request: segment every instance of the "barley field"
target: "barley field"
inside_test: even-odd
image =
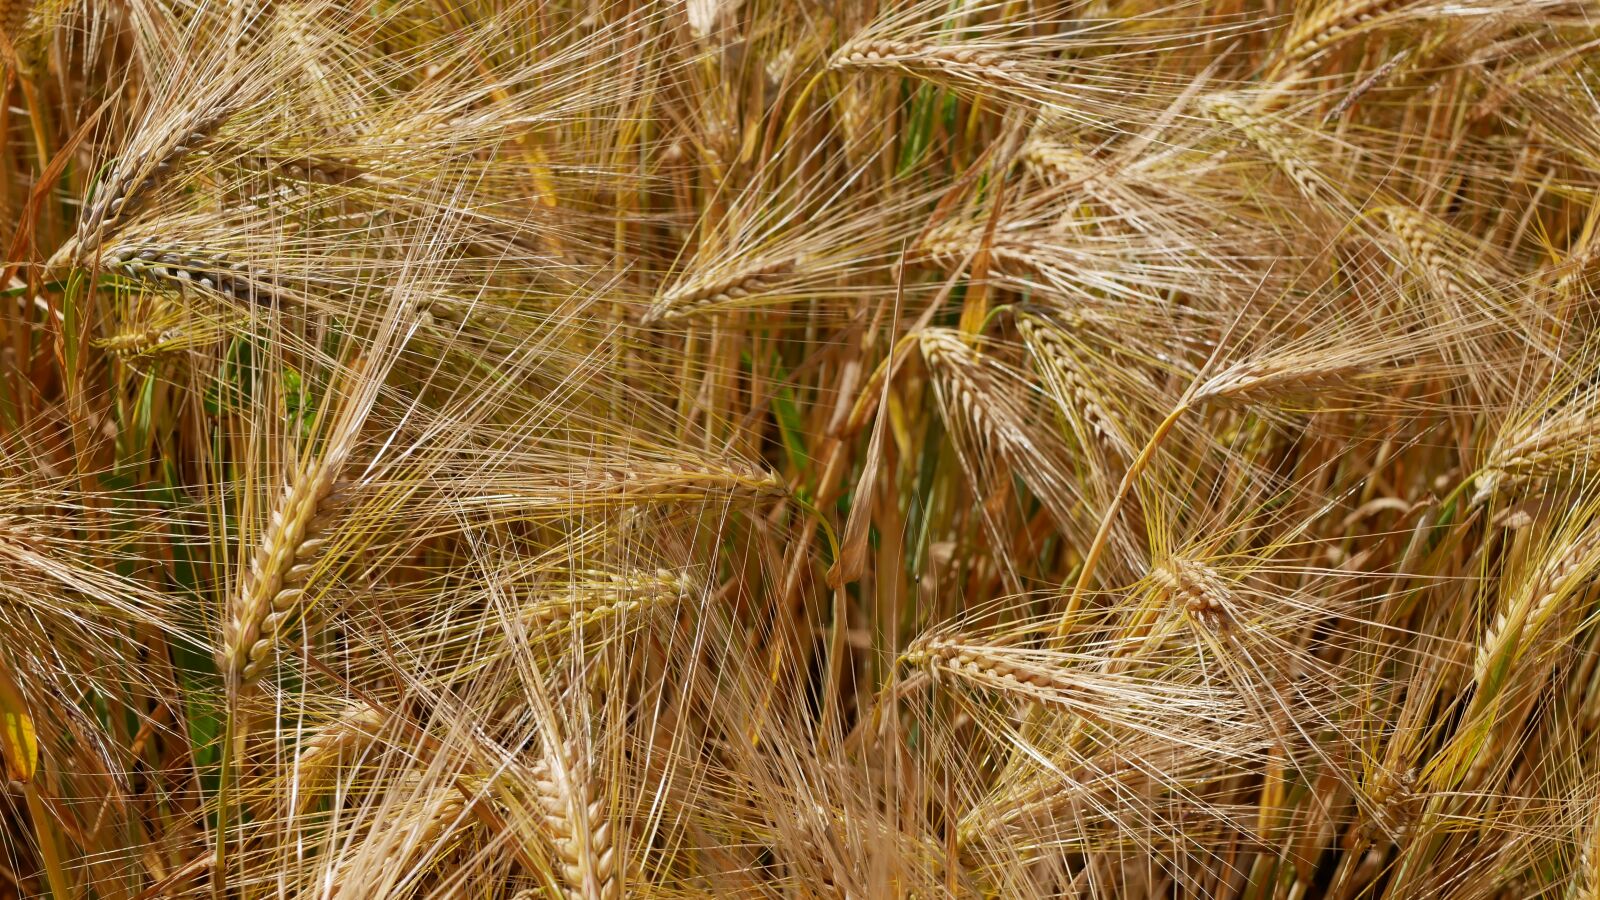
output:
[[[1260,900],[1600,900],[1600,2],[1553,0],[0,0],[0,900],[1040,898]]]

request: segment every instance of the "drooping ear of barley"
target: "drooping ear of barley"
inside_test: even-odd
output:
[[[25,77],[39,78],[45,67],[54,33],[69,5],[63,0],[5,0],[0,5],[0,26],[13,54],[4,61],[16,66],[18,73]]]
[[[1104,176],[1106,166],[1074,147],[1035,135],[1025,142],[1019,155],[1024,166],[1040,180],[1058,187],[1082,187],[1092,190],[1097,179]]]
[[[1324,116],[1322,120],[1324,124],[1337,120],[1358,103],[1370,92],[1395,76],[1412,54],[1409,48],[1400,51],[1374,70],[1351,88]]]
[[[247,564],[226,597],[216,660],[233,696],[250,687],[268,670],[287,631],[302,621],[307,597],[315,586],[308,583],[328,542],[325,531],[336,513],[335,491],[390,374],[418,325],[419,300],[426,299],[428,283],[423,273],[449,265],[451,248],[447,242],[454,234],[450,220],[429,223],[430,241],[409,249],[398,270],[384,275],[389,281],[372,285],[378,305],[370,333],[359,336],[359,346],[349,363],[337,366],[329,390],[330,401],[317,422],[317,438],[289,464],[278,494],[271,502],[266,522]]]
[[[231,259],[227,253],[209,252],[202,248],[190,248],[141,243],[119,244],[108,247],[101,258],[101,266],[108,271],[170,289],[199,289],[239,303],[272,305],[280,295],[270,276],[255,272],[243,260]]]
[[[1370,374],[1372,367],[1337,357],[1323,358],[1308,356],[1300,358],[1287,357],[1243,361],[1223,369],[1197,386],[1192,401],[1220,406],[1237,405],[1268,405],[1295,397],[1314,397],[1320,393],[1348,385],[1363,375]]]
[[[1067,309],[1113,310],[1125,304],[1153,323],[1162,315],[1183,315],[1168,299],[1175,292],[1199,289],[1193,280],[1181,286],[1172,280],[1169,268],[1176,257],[1195,268],[1193,278],[1217,278],[1219,291],[1228,278],[1221,261],[1209,258],[1213,250],[1162,227],[1140,230],[1148,217],[1161,217],[1164,198],[1158,201],[1122,190],[1130,185],[1121,179],[1105,188],[1105,195],[1128,207],[1100,220],[1100,227],[1113,236],[1092,234],[1065,221],[1038,222],[1031,219],[1001,222],[991,238],[984,223],[949,222],[929,230],[917,248],[919,257],[950,272],[984,248],[989,258],[991,282]],[[1186,332],[1172,337],[1178,343],[1196,340],[1197,335]]]
[[[1534,417],[1523,416],[1500,434],[1475,478],[1474,504],[1481,504],[1500,491],[1523,485],[1565,478],[1574,474],[1584,474],[1600,449],[1596,442],[1598,431],[1590,403],[1581,397],[1572,402]]]
[[[1379,212],[1385,222],[1404,247],[1411,261],[1435,289],[1451,302],[1460,302],[1471,290],[1475,279],[1464,260],[1451,249],[1447,236],[1450,229],[1434,217],[1413,207],[1390,205],[1381,208]]]
[[[1016,61],[995,53],[971,48],[946,46],[929,42],[880,39],[866,39],[848,43],[837,51],[830,62],[830,67],[842,70],[884,68],[918,71],[1009,87],[1017,86],[1019,66]]]
[[[706,310],[736,304],[774,288],[797,269],[796,259],[756,260],[723,273],[692,274],[663,292],[643,317],[644,324],[675,320]]]
[[[6,39],[15,50],[24,36],[24,27],[36,4],[36,0],[0,0],[0,27]]]
[[[294,792],[302,806],[313,801],[319,787],[333,777],[341,759],[374,739],[385,724],[384,716],[376,709],[364,703],[354,703],[339,715],[320,725],[304,737],[298,745],[293,764]]]
[[[642,616],[655,610],[673,606],[689,596],[690,586],[686,576],[661,570],[653,573],[578,573],[584,582],[554,589],[525,608],[520,617],[535,634],[555,635],[611,621]]]
[[[198,102],[146,134],[141,134],[142,142],[119,159],[97,186],[93,202],[84,209],[75,232],[67,244],[59,249],[48,264],[52,268],[90,263],[120,224],[139,210],[188,155],[208,144],[215,131],[234,113],[233,92],[224,92]]]
[[[1215,632],[1225,632],[1233,625],[1235,613],[1225,582],[1217,572],[1201,562],[1174,555],[1167,558],[1151,569],[1151,577],[1157,585],[1182,606],[1183,613],[1200,626]]]
[[[1027,345],[1036,365],[1052,388],[1072,422],[1080,440],[1084,445],[1099,444],[1124,463],[1130,462],[1137,453],[1123,423],[1113,414],[1100,387],[1091,381],[1089,364],[1074,348],[1072,343],[1054,323],[1031,313],[1020,313],[1017,318],[1018,329]]]
[[[1082,823],[1126,815],[1149,823],[1165,822],[1160,798],[1184,791],[1189,778],[1206,778],[1207,753],[1238,753],[1241,764],[1266,733],[1250,721],[1246,705],[1228,688],[1205,679],[1189,680],[1170,678],[1170,658],[1152,663],[1137,674],[1106,672],[1100,652],[1060,652],[1033,645],[1032,628],[977,632],[938,630],[911,642],[901,660],[933,675],[933,689],[958,700],[978,740],[992,739],[1010,756],[1006,765],[961,814],[955,837],[962,853],[991,862],[1004,872],[1007,847],[1024,840],[1044,858],[1073,844],[1076,830],[1059,826],[1066,817]],[[1036,638],[1053,633],[1053,621],[1038,621]]]
[[[924,360],[941,384],[947,385],[952,411],[974,423],[975,430],[982,439],[993,442],[996,452],[1020,458],[1029,443],[1021,416],[1007,405],[999,388],[989,383],[978,353],[955,332],[945,329],[929,329],[918,335]]]
[[[107,335],[94,341],[96,345],[116,357],[128,359],[201,347],[217,342],[226,331],[226,322],[207,316],[197,314],[166,297],[139,292],[138,296],[129,299],[112,321]]]
[[[122,357],[134,357],[153,352],[156,348],[177,338],[181,332],[172,328],[147,327],[143,328],[127,329],[97,341],[97,345],[112,355]]]
[[[1253,112],[1233,98],[1221,94],[1202,98],[1201,107],[1215,118],[1235,128],[1269,157],[1314,207],[1337,206],[1341,201],[1334,187],[1307,158],[1307,154],[1282,126],[1263,114]]]
[[[1368,840],[1374,840],[1381,834],[1398,843],[1404,841],[1422,813],[1425,796],[1418,788],[1416,770],[1409,770],[1397,773],[1384,768],[1365,796],[1370,809],[1361,826],[1361,833]]]
[[[1600,895],[1600,805],[1591,799],[1588,803],[1584,823],[1578,831],[1578,844],[1575,863],[1570,874],[1570,885],[1571,895],[1585,900]]]
[[[425,863],[447,852],[449,844],[459,840],[472,824],[465,795],[453,784],[424,784],[419,781],[395,787],[400,799],[371,810],[358,825],[359,832],[336,853],[315,884],[307,885],[301,897],[358,897],[375,888],[393,890],[395,886],[415,882],[426,870]]]
[[[1294,28],[1280,46],[1280,66],[1303,63],[1335,45],[1377,25],[1387,16],[1404,11],[1414,0],[1333,0],[1316,9]]]
[[[945,268],[954,268],[974,254],[983,236],[984,228],[954,221],[930,230],[919,248],[928,259]],[[1036,274],[1051,265],[1029,242],[1025,236],[1002,235],[989,242],[988,248],[991,270],[997,274],[1016,275]]]
[[[1188,716],[1196,720],[1221,719],[1229,714],[1226,703],[1209,688],[1158,682],[1123,674],[1104,672],[1093,666],[1095,657],[1039,650],[1035,648],[969,639],[957,634],[932,634],[916,640],[901,657],[908,665],[925,668],[938,679],[968,684],[1020,700],[1057,707],[1105,727],[1134,729],[1181,743],[1193,725],[1182,721]]]
[[[917,336],[923,357],[932,376],[942,413],[963,454],[963,464],[983,492],[996,476],[992,460],[1002,460],[1038,498],[1064,532],[1082,535],[1088,527],[1081,517],[1080,488],[1072,485],[1065,476],[1071,457],[1060,437],[1038,427],[1026,407],[1028,395],[954,331],[948,329],[926,329]],[[1119,540],[1128,536],[1118,532]]]

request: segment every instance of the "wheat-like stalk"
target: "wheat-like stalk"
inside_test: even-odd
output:
[[[1305,159],[1304,149],[1286,133],[1282,126],[1266,115],[1255,113],[1228,96],[1215,95],[1202,98],[1201,107],[1217,119],[1235,128],[1268,156],[1308,200],[1322,204],[1336,201],[1333,189],[1317,169]]]
[[[544,755],[530,773],[536,800],[543,812],[546,831],[556,855],[556,869],[566,896],[572,900],[616,900],[624,895],[624,855],[618,845],[604,784],[591,772],[589,759],[570,743],[558,744],[546,736]]]
[[[1018,328],[1037,364],[1071,410],[1081,417],[1091,434],[1117,457],[1129,462],[1137,453],[1122,424],[1110,411],[1105,399],[1087,377],[1085,363],[1073,349],[1070,341],[1052,324],[1035,315],[1024,313],[1017,317]]]
[[[850,42],[835,52],[829,67],[842,70],[888,68],[956,76],[1011,87],[1018,83],[1019,63],[997,53],[970,48],[948,46],[922,41],[904,41],[881,39],[866,39]]]
[[[1150,575],[1156,585],[1182,604],[1184,613],[1205,628],[1218,633],[1229,631],[1235,624],[1235,611],[1226,580],[1215,570],[1202,562],[1179,556],[1170,556],[1151,569]]]
[[[686,575],[662,570],[652,573],[582,573],[585,578],[593,577],[594,581],[557,590],[525,608],[520,618],[536,633],[549,634],[584,628],[601,622],[630,618],[657,609],[677,604],[689,595],[690,585]]]
[[[170,124],[164,134],[157,135],[147,146],[136,148],[120,159],[97,185],[93,202],[85,208],[72,239],[57,252],[49,264],[53,268],[68,265],[83,265],[93,260],[107,238],[145,204],[188,155],[207,145],[216,131],[234,111],[231,105],[219,99],[215,104],[197,107],[189,114]]]
[[[768,292],[797,270],[797,260],[780,258],[773,260],[756,260],[724,273],[694,274],[671,286],[661,294],[644,317],[644,324],[676,320],[702,311],[725,307]]]
[[[200,289],[240,303],[268,305],[275,303],[281,295],[272,278],[254,270],[248,263],[225,252],[149,242],[136,242],[109,246],[101,258],[101,265],[109,271],[169,289]]]
[[[1280,49],[1281,60],[1286,63],[1304,62],[1337,44],[1382,21],[1385,17],[1405,9],[1413,0],[1335,0],[1320,7],[1296,27],[1285,40]]]
[[[1247,360],[1225,368],[1198,385],[1193,396],[1193,402],[1224,406],[1233,405],[1267,405],[1297,396],[1312,396],[1348,385],[1360,377],[1371,373],[1371,367],[1355,362],[1309,358],[1269,358],[1258,360]]]
[[[1591,531],[1575,539],[1556,545],[1549,560],[1524,587],[1503,600],[1503,605],[1479,641],[1473,664],[1473,675],[1480,692],[1492,692],[1505,680],[1508,670],[1538,638],[1560,601],[1571,596],[1594,569],[1596,549],[1600,547],[1600,532]]]
[[[1460,261],[1441,238],[1447,228],[1434,217],[1414,208],[1392,205],[1381,208],[1379,213],[1392,231],[1400,240],[1412,260],[1448,299],[1457,299],[1469,292],[1469,281]]]
[[[335,489],[339,466],[315,459],[291,474],[270,514],[268,524],[236,594],[231,599],[222,624],[222,640],[217,652],[217,665],[231,684],[243,688],[255,682],[267,670],[287,629],[297,621],[307,589],[307,583],[317,559],[327,542],[323,532],[332,511],[330,501]]]
[[[372,816],[361,839],[343,851],[319,884],[306,888],[303,897],[347,896],[368,890],[374,885],[401,883],[414,877],[414,865],[440,855],[446,842],[466,829],[467,800],[455,785],[410,786],[417,793],[391,809],[385,809]]]

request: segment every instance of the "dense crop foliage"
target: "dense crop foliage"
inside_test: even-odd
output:
[[[0,720],[0,898],[856,898],[1600,899],[1600,339],[1600,4],[1566,0],[0,0]]]

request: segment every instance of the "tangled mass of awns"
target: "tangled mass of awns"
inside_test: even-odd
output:
[[[951,898],[1141,900],[1600,900],[1600,4],[1593,0],[0,0],[0,900]]]

